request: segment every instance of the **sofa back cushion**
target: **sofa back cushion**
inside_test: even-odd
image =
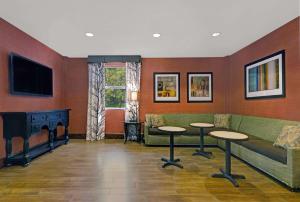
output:
[[[242,117],[244,116],[240,115],[232,114],[231,117],[230,125],[230,129],[234,131],[238,131],[240,126],[240,124],[242,120]]]
[[[159,114],[146,114],[145,117],[146,121],[145,119],[145,125],[149,127],[157,127],[164,126],[165,124],[163,117]]]
[[[292,126],[287,126],[289,125],[285,126],[284,126],[280,135],[279,135],[274,143],[274,146],[280,147],[286,149],[289,147],[300,147],[300,125]]]
[[[215,114],[214,117],[214,123],[215,127],[220,128],[229,129],[230,127],[231,118],[231,114]]]
[[[188,127],[190,123],[198,122],[213,123],[214,121],[214,115],[212,114],[162,114],[163,117],[166,125],[175,126]]]
[[[274,142],[280,134],[282,130],[283,127],[287,125],[295,125],[299,124],[299,122],[291,121],[276,119],[267,118],[250,116],[243,116],[238,131],[261,138],[262,139],[272,142]]]

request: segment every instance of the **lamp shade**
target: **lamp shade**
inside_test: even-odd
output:
[[[137,101],[138,99],[138,92],[136,91],[132,91],[131,94],[131,101]]]

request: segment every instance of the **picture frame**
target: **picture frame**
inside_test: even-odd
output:
[[[153,75],[153,98],[155,103],[165,103],[176,102],[180,102],[180,73],[178,72],[154,72]]]
[[[188,72],[187,75],[187,102],[190,103],[210,102],[213,102],[213,73],[211,72]]]
[[[265,57],[250,63],[244,66],[244,79],[245,99],[256,99],[275,98],[286,97],[285,82],[285,52],[286,51],[282,50]]]

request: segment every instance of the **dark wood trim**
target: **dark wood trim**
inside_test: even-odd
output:
[[[153,75],[153,102],[156,103],[180,103],[180,72],[154,72]],[[178,100],[174,101],[156,101],[155,96],[155,76],[158,74],[174,74],[178,75]]]
[[[4,167],[4,163],[5,159],[4,158],[0,158],[0,168],[3,168]]]
[[[105,139],[124,139],[124,134],[120,133],[106,133],[105,135]]]
[[[82,134],[70,133],[69,136],[70,139],[86,139],[86,134]]]
[[[212,103],[213,101],[213,72],[187,72],[187,103]],[[211,76],[211,100],[207,101],[190,101],[189,98],[189,75],[191,74],[210,74]]]
[[[174,147],[190,148],[199,148],[200,145],[198,144],[174,144]],[[148,144],[144,144],[144,146],[151,147],[169,147],[169,145],[158,145]],[[210,148],[219,148],[219,146],[214,144],[212,144],[206,145],[206,144],[203,146]]]
[[[122,139],[124,138],[124,134],[120,133],[106,133],[105,135],[105,139]],[[72,133],[70,135],[69,133],[69,138],[72,139],[86,139],[86,134]]]
[[[246,100],[261,99],[269,99],[278,98],[282,98],[286,97],[286,90],[285,73],[285,50],[282,50],[277,52],[262,58],[247,64],[244,67],[244,96]],[[247,67],[256,63],[258,63],[265,60],[275,56],[282,54],[282,94],[280,95],[263,96],[253,97],[247,97]]]

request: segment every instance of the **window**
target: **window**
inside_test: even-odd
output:
[[[122,67],[117,68],[115,67],[105,67],[105,107],[108,108],[125,108],[125,104],[126,86],[126,69]]]

